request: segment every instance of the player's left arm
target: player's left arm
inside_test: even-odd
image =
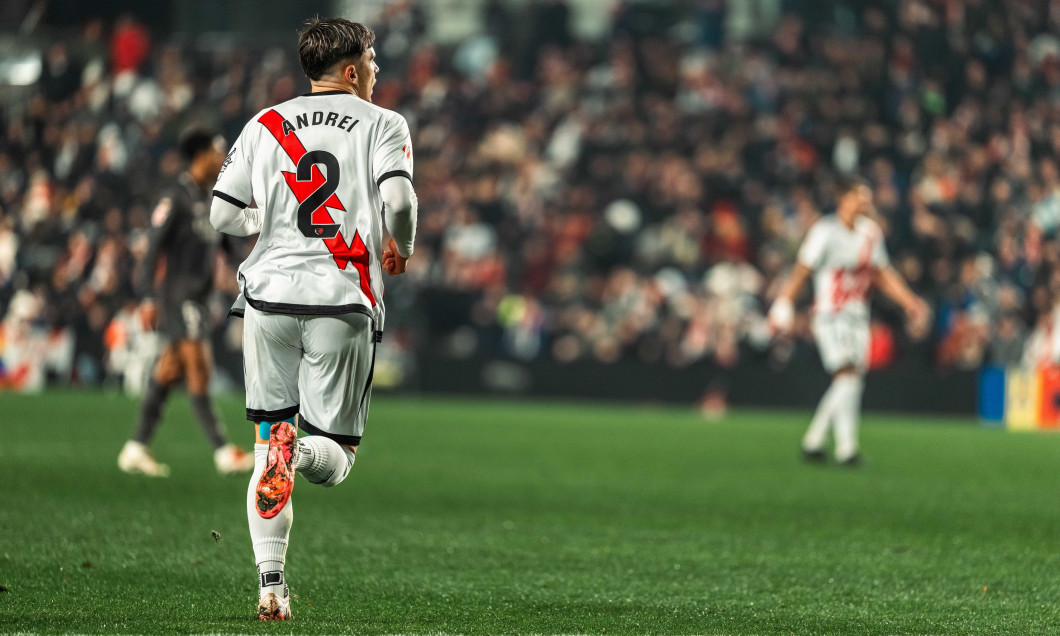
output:
[[[877,227],[877,239],[871,256],[872,276],[872,282],[880,292],[900,306],[906,314],[910,334],[917,338],[921,337],[927,333],[930,312],[926,302],[914,293],[903,278],[890,263],[882,233]]]
[[[874,268],[874,282],[877,288],[886,296],[897,304],[904,310],[911,325],[918,327],[926,323],[929,311],[926,302],[914,293],[902,277],[889,263],[881,267]]]
[[[221,232],[235,236],[244,237],[259,233],[261,229],[263,220],[263,213],[260,208],[250,207],[243,207],[220,198],[215,191],[215,195],[211,205],[210,220],[214,228]]]
[[[249,147],[255,140],[254,133],[257,129],[248,124],[232,147],[224,162],[214,188],[210,216],[211,223],[218,231],[236,236],[247,236],[261,232],[263,220],[263,209],[249,206],[253,198],[253,192],[251,176],[253,149]]]
[[[887,251],[882,231],[877,224],[876,229],[876,240],[871,254],[872,282],[883,294],[901,307],[906,314],[909,332],[915,336],[919,337],[926,334],[930,312],[926,303],[910,289],[907,283],[891,264]]]

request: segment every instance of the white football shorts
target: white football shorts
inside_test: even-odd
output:
[[[282,421],[299,414],[299,427],[310,434],[328,437],[341,444],[356,445],[360,443],[369,409],[377,338],[373,318],[362,313],[349,313],[334,315],[294,315],[262,312],[248,305],[245,309],[243,343],[247,419],[254,422]]]
[[[852,366],[862,374],[867,368],[870,330],[868,317],[843,313],[833,314],[817,314],[813,320],[813,331],[824,368],[828,373],[833,374],[845,367]]]

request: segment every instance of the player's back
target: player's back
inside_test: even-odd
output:
[[[220,234],[211,226],[209,218],[209,190],[196,185],[187,173],[182,173],[175,184],[168,188],[152,215],[152,224],[157,220],[161,223],[172,222],[169,239],[162,247],[167,257],[166,276],[179,276],[202,278],[203,274],[213,270],[213,255],[220,241]]]
[[[822,217],[812,226],[800,250],[798,261],[814,271],[815,311],[819,313],[831,313],[846,312],[868,316],[867,294],[871,286],[873,269],[887,265],[887,257],[881,229],[875,221],[863,216],[856,217],[852,228],[843,223],[835,214]]]
[[[379,257],[383,232],[379,183],[390,177],[412,178],[411,144],[407,125],[401,116],[340,90],[306,94],[263,111],[249,122],[227,158],[214,195],[231,198],[233,203],[245,205],[252,199],[264,212],[257,247],[240,268],[239,278],[247,302],[261,311],[312,315],[360,312],[372,314],[382,328],[382,284]]]
[[[221,235],[212,227],[209,217],[209,191],[196,184],[186,171],[177,176],[176,182],[165,188],[151,215],[151,230],[145,264],[139,283],[141,293],[150,295],[156,293],[165,299],[178,303],[187,300],[203,302],[212,288],[214,257]],[[165,262],[164,274],[158,288],[154,288],[156,280],[156,262],[160,256]]]

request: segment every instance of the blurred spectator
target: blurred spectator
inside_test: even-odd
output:
[[[147,29],[130,16],[126,16],[119,19],[115,25],[110,44],[111,70],[117,76],[130,72],[134,73],[138,72],[150,53],[150,38]]]

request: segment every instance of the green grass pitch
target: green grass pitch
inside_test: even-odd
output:
[[[864,424],[865,466],[859,471],[801,464],[796,450],[808,413],[736,413],[720,424],[705,423],[692,410],[427,399],[377,396],[358,463],[345,483],[328,491],[299,479],[293,501],[296,514],[288,560],[294,622],[264,625],[253,621],[257,582],[245,518],[246,479],[216,477],[207,447],[182,396],[172,402],[154,448],[172,466],[173,477],[156,481],[120,474],[114,460],[138,412],[135,401],[95,394],[51,393],[36,397],[0,395],[0,478],[0,632],[159,633],[237,633],[692,634],[1045,634],[1060,631],[1060,507],[1057,503],[1060,436],[985,431],[967,422],[872,416]],[[252,431],[242,420],[239,399],[219,402],[231,433],[245,445]]]

